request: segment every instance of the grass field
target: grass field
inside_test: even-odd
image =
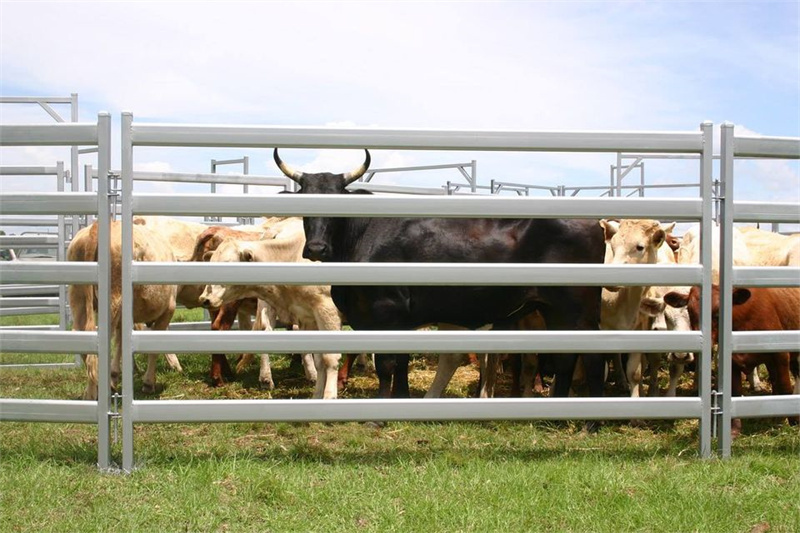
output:
[[[732,460],[704,460],[697,458],[697,425],[694,421],[650,422],[640,427],[618,422],[607,422],[596,435],[584,433],[579,422],[391,423],[381,428],[360,424],[172,424],[136,426],[137,470],[128,476],[96,471],[96,427],[87,425],[0,423],[0,532],[33,531],[507,531],[800,532],[800,434],[797,429],[771,420],[745,420],[743,436],[734,442]],[[214,389],[207,386],[208,356],[182,356],[183,374],[158,369],[159,393],[138,398],[303,398],[311,395],[311,387],[286,357],[274,357],[275,392],[259,390],[256,366],[225,387]],[[81,369],[2,369],[0,376],[1,397],[77,399],[84,387]],[[417,358],[412,367],[412,395],[421,397],[435,370],[425,358]],[[377,386],[374,376],[359,372],[342,396],[373,397]],[[478,377],[474,369],[462,366],[447,395],[466,396]],[[69,357],[4,354],[1,361],[5,363]]]

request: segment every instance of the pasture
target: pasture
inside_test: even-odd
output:
[[[800,530],[800,433],[797,428],[767,420],[744,420],[743,435],[734,442],[731,460],[704,460],[697,457],[697,421],[629,423],[608,422],[595,434],[586,434],[579,422],[391,423],[383,427],[353,423],[327,424],[169,424],[136,426],[137,470],[126,476],[96,471],[97,437],[95,426],[4,422],[0,427],[0,531],[647,531],[792,532]],[[314,388],[285,357],[274,357],[275,391],[260,391],[256,366],[221,388],[208,387],[209,355],[182,355],[183,374],[168,372],[162,360],[159,365],[158,388],[153,396],[140,393],[141,375],[135,381],[136,399],[309,398]],[[1,369],[0,397],[78,399],[85,384],[83,369]],[[434,375],[429,358],[414,358],[410,380],[412,397],[421,397]],[[377,378],[362,370],[353,376],[342,397],[368,398],[376,396]],[[466,366],[459,369],[445,396],[468,396],[477,384],[477,370]],[[3,354],[2,363],[42,360],[48,356]],[[198,320],[197,312],[179,312],[177,320]],[[689,395],[689,381],[683,381],[678,395]],[[5,325],[33,319],[3,318]],[[115,460],[120,458],[119,444],[114,446]],[[662,391],[666,386],[666,375],[660,377]]]

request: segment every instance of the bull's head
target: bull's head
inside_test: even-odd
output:
[[[365,149],[366,156],[364,162],[355,170],[344,174],[320,173],[308,173],[297,171],[282,161],[279,156],[277,147],[274,151],[274,160],[283,173],[299,185],[298,194],[349,194],[347,186],[359,179],[367,170],[371,161],[369,152]],[[314,261],[330,261],[334,256],[334,243],[339,219],[323,217],[303,217],[306,242],[303,252],[303,257]]]

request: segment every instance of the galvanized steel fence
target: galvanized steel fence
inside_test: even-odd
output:
[[[131,300],[133,284],[237,283],[409,285],[700,285],[707,288],[711,285],[711,239],[702,239],[701,265],[629,266],[542,264],[352,263],[298,264],[134,263],[131,246],[123,246],[122,276],[123,306],[122,469],[134,469],[134,424],[168,422],[565,419],[682,418],[699,420],[699,453],[703,458],[712,454],[711,325],[710,290],[703,291],[700,332],[546,331],[429,331],[259,332],[133,331]],[[138,124],[130,113],[122,113],[122,240],[132,242],[132,215],[260,216],[265,215],[545,218],[648,218],[700,222],[702,235],[711,235],[713,203],[719,201],[731,211],[730,197],[715,198],[712,193],[712,125],[704,122],[697,132],[496,132]],[[674,398],[527,399],[301,400],[223,400],[211,401],[137,400],[133,397],[133,353],[297,352],[534,353],[599,352],[607,352],[698,352],[698,396]],[[366,196],[142,194],[133,192],[134,150],[138,146],[303,148],[340,148],[578,152],[634,152],[648,154],[696,154],[701,198],[679,199],[480,197],[447,196],[414,198]],[[100,400],[93,402],[0,400],[0,419],[97,422],[99,426],[98,465],[110,467],[109,419],[108,390],[108,317],[100,321],[98,333],[71,333],[47,343],[13,333],[0,332],[4,351],[94,351],[100,354]],[[54,129],[65,125],[34,127],[0,126],[2,144],[99,144],[101,157],[97,175],[108,175],[108,115],[101,115],[96,127],[83,126],[67,135]],[[96,266],[60,264],[57,271],[47,265],[2,270],[25,282],[100,282],[101,312],[108,313],[107,245]],[[725,436],[731,417],[800,414],[800,402],[796,397],[766,398],[756,404],[730,398],[730,376],[723,371],[722,411],[712,412],[721,422],[720,452],[730,454]],[[16,213],[63,212],[100,213],[101,229],[108,219],[106,180],[99,179],[98,194],[43,203],[26,195],[2,194],[3,207]],[[765,270],[733,269],[734,281],[766,285],[797,285],[800,268]],[[736,219],[800,222],[796,205],[743,206],[735,205]],[[790,158],[800,158],[800,139],[764,139],[756,143],[745,139],[741,153]],[[730,154],[731,169],[723,165],[723,179],[731,179],[734,138],[723,135],[723,154]],[[782,342],[800,349],[800,331],[781,335]],[[721,279],[731,281],[730,261],[726,262]],[[730,237],[731,219],[726,219],[723,240]],[[731,336],[719,343],[729,348]],[[100,242],[108,243],[107,229]]]

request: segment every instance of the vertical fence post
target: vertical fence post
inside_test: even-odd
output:
[[[702,204],[701,235],[701,263],[703,267],[702,275],[701,308],[702,350],[697,368],[699,393],[701,400],[700,437],[700,457],[705,458],[711,457],[711,418],[712,400],[711,377],[712,362],[711,317],[711,295],[712,241],[711,234],[714,229],[712,222],[712,207],[713,139],[713,124],[705,122],[700,125],[703,136],[703,146],[701,158],[700,177]]]
[[[731,353],[732,339],[732,262],[733,202],[734,126],[728,122],[721,126],[720,201],[720,216],[721,224],[719,269],[720,273],[719,285],[720,299],[719,303],[718,376],[718,388],[721,392],[721,412],[718,424],[718,453],[724,458],[729,458],[731,454],[732,364]]]
[[[58,246],[56,250],[56,261],[65,261],[66,239],[65,214],[57,216],[57,236]],[[66,331],[67,327],[66,284],[62,284],[58,286],[59,302],[59,330]],[[57,191],[60,193],[65,191],[65,185],[66,177],[63,161],[58,161],[56,165],[56,169]]]
[[[121,307],[121,335],[119,341],[121,346],[122,356],[122,430],[123,451],[122,467],[125,472],[132,472],[134,459],[133,410],[133,395],[134,383],[133,374],[134,362],[132,349],[133,309],[133,290],[131,278],[133,232],[132,225],[133,156],[132,133],[133,113],[123,112],[121,118],[121,198],[122,202],[121,221],[121,288],[122,292]]]
[[[97,263],[98,289],[98,354],[98,468],[107,469],[110,465],[110,367],[111,345],[110,316],[111,300],[110,296],[111,278],[110,243],[110,210],[112,203],[108,193],[108,175],[110,168],[111,125],[109,113],[103,112],[98,115],[98,189],[97,195],[98,253]]]

